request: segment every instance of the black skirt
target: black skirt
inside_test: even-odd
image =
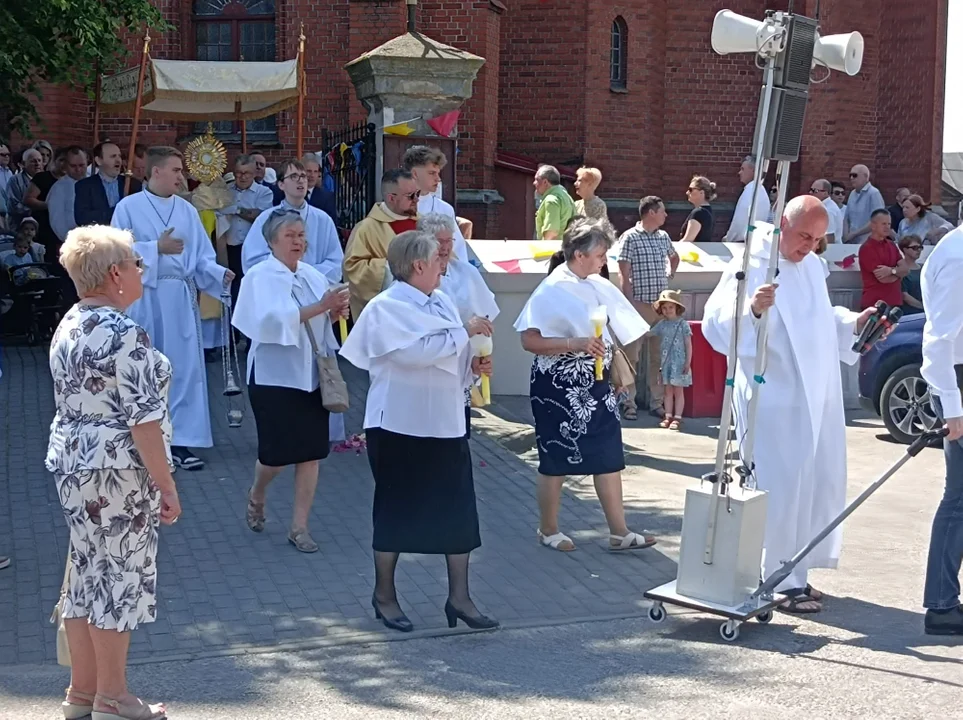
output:
[[[373,547],[375,551],[426,554],[463,554],[480,547],[481,543],[468,438],[426,438],[403,435],[378,428],[368,428],[366,432],[368,457],[375,483],[373,510]]]
[[[330,453],[329,428],[329,412],[323,407],[320,389],[311,392],[290,388],[255,384],[253,367],[248,386],[249,399],[255,418],[258,440],[258,460],[265,466],[279,467],[324,459]]]

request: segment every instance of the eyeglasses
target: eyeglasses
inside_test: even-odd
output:
[[[686,193],[693,192],[697,191],[699,188],[689,187],[688,189],[687,187]]]
[[[850,173],[849,177],[854,179],[859,177],[859,174],[857,173]]]
[[[845,195],[845,190],[834,190],[831,195],[837,196],[841,196]]]
[[[823,191],[821,190],[823,189],[815,188],[810,188],[810,191],[809,189],[810,194],[815,194]]]
[[[402,194],[398,193],[388,193],[392,195],[404,197],[412,201],[417,199],[421,191],[415,191],[411,193]]]
[[[10,157],[10,153],[8,152],[0,152],[0,157]]]
[[[307,180],[307,175],[304,173],[293,173],[286,176],[282,177],[282,181],[287,180],[294,179],[299,181],[303,181]]]
[[[144,258],[138,255],[123,260],[121,264],[132,262],[137,269],[142,270],[145,264],[144,262]]]
[[[923,246],[914,244],[915,245],[910,245],[904,246],[904,249],[910,250],[921,251],[923,248]]]

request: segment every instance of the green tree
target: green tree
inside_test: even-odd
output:
[[[169,27],[150,0],[0,0],[0,135],[15,130],[27,135],[31,124],[38,119],[34,101],[41,96],[41,85],[45,83],[63,84],[91,91],[97,69],[106,72],[116,69],[127,55],[122,36],[125,29],[140,37],[146,24],[157,35]]]

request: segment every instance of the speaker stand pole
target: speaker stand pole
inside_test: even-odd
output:
[[[717,447],[713,486],[710,502],[703,563],[710,565],[714,562],[718,506],[723,484],[727,483],[726,469],[729,441],[732,431],[731,427],[734,384],[737,367],[740,320],[745,310],[749,262],[755,228],[756,193],[754,192],[750,204],[748,229],[745,244],[741,273],[738,278],[735,314],[727,359],[727,372]],[[766,134],[774,87],[775,57],[770,54],[766,59],[763,88],[761,94],[754,138],[755,167],[753,181],[755,189],[762,180],[767,168],[767,162],[763,160]],[[751,468],[751,456],[744,458],[744,462]]]

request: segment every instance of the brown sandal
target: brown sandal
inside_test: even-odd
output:
[[[681,429],[682,423],[680,418],[674,418],[668,426],[668,429],[677,431]]]
[[[669,428],[672,421],[667,415],[659,424],[660,427],[667,429]]]
[[[306,529],[302,529],[296,530],[292,529],[289,533],[288,538],[289,542],[295,546],[298,551],[305,553],[313,553],[319,551],[319,546],[312,538]]]
[[[265,506],[264,502],[260,503],[253,502],[249,493],[246,515],[247,526],[253,531],[259,533],[264,530],[265,520],[264,510]]]

